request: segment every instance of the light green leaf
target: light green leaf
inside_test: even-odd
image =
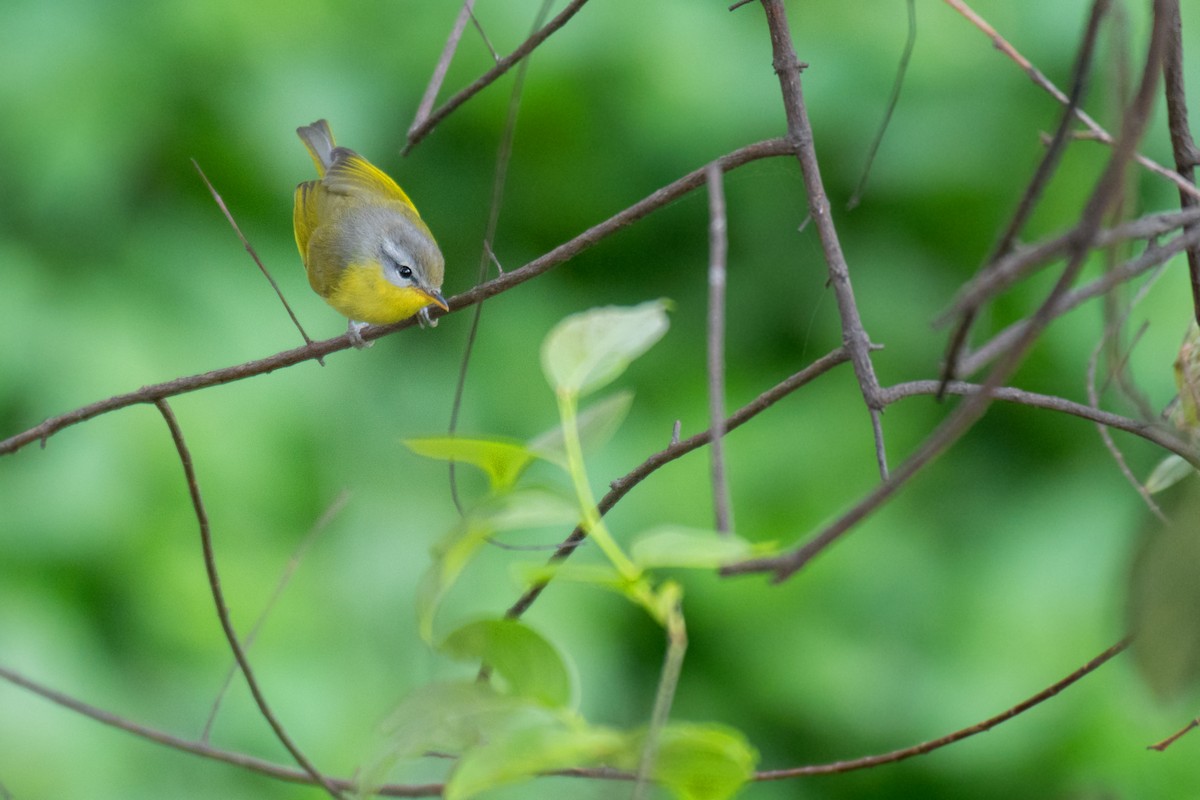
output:
[[[561,321],[547,336],[542,345],[541,356],[543,370],[549,383],[557,392],[584,395],[609,383],[622,373],[631,361],[640,356],[665,334],[669,325],[666,313],[669,304],[663,300],[657,300],[630,307],[602,307],[572,315]]]
[[[546,639],[524,623],[514,619],[490,619],[468,623],[448,635],[438,649],[455,659],[485,662],[508,684],[509,692],[549,707],[568,707],[573,701],[574,685],[569,668],[560,652]]]
[[[1176,454],[1172,453],[1160,461],[1145,482],[1145,489],[1152,494],[1160,492],[1174,485],[1195,472],[1195,468],[1188,462]]]
[[[447,782],[444,795],[447,800],[465,800],[491,789],[524,781],[546,771],[602,763],[626,746],[626,736],[605,728],[562,724],[547,720],[542,724],[531,724],[493,737],[483,746],[471,749],[463,755]]]
[[[1177,696],[1200,683],[1200,523],[1200,494],[1192,492],[1172,514],[1177,523],[1147,532],[1132,567],[1129,587],[1129,607],[1134,638],[1132,649],[1133,660],[1145,680],[1160,698],[1167,699]]]
[[[644,568],[675,567],[713,569],[754,554],[756,549],[751,543],[732,534],[723,535],[711,530],[696,529],[673,525],[665,525],[654,528],[638,537],[631,543],[630,552],[632,560],[638,565]]]
[[[652,774],[655,781],[666,788],[679,800],[725,800],[732,797],[753,777],[758,759],[758,753],[739,730],[713,724],[673,723],[666,726],[660,733]],[[634,738],[620,763],[625,769],[636,770],[644,745],[644,734]]]
[[[585,451],[602,445],[614,434],[624,420],[633,401],[633,392],[624,389],[589,406],[577,415],[578,432],[582,447]],[[528,449],[539,456],[567,470],[568,466],[561,426],[556,426],[528,442]]]
[[[372,796],[376,788],[384,783],[395,764],[402,759],[421,756],[430,751],[458,754],[478,745],[498,731],[534,724],[534,719],[545,718],[545,711],[524,699],[501,694],[488,684],[469,680],[424,685],[406,696],[381,727],[385,741],[363,767],[357,795],[364,798]]]
[[[501,492],[510,488],[536,456],[521,443],[496,439],[474,439],[448,436],[407,439],[403,442],[412,452],[425,457],[474,465],[486,473],[493,491]]]

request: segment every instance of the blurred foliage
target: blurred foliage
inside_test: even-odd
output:
[[[511,75],[463,106],[403,160],[402,139],[458,9],[452,1],[142,3],[4,0],[0,61],[0,437],[108,395],[296,347],[299,337],[193,171],[191,157],[207,172],[314,337],[339,335],[345,323],[308,289],[291,236],[291,190],[312,171],[294,128],[326,116],[342,140],[394,175],[415,200],[447,255],[447,296],[474,283]],[[744,731],[768,768],[855,757],[931,739],[1000,711],[1067,674],[1124,633],[1120,594],[1144,509],[1087,422],[998,405],[970,435],[852,535],[787,584],[683,573],[691,640],[673,718],[717,720]],[[432,331],[408,330],[374,346],[172,400],[195,458],[235,624],[248,631],[305,533],[344,489],[351,499],[309,551],[249,653],[271,702],[300,747],[329,774],[350,775],[379,742],[381,720],[415,686],[470,674],[418,646],[413,590],[438,536],[456,520],[444,468],[404,450],[401,438],[444,433],[470,316],[456,313]],[[986,255],[1041,154],[1038,132],[1054,129],[1059,109],[978,32],[941,3],[918,3],[918,49],[862,206],[844,211],[887,99],[904,40],[906,11],[900,0],[850,14],[842,2],[789,3],[821,164],[861,308],[884,383],[933,376],[945,339],[928,324]],[[198,736],[230,660],[212,608],[182,474],[161,418],[139,406],[102,417],[0,460],[0,663],[117,714],[185,736]],[[688,0],[594,0],[532,57],[495,251],[511,270],[722,153],[784,132],[762,12]],[[555,424],[553,401],[539,372],[538,343],[557,320],[584,307],[672,298],[672,332],[620,380],[637,393],[625,424],[587,463],[600,487],[665,445],[678,418],[685,436],[705,428],[704,333],[707,202],[697,191],[536,280],[489,302],[468,378],[461,431],[528,438]],[[1196,734],[1161,755],[1143,750],[1196,715],[1195,696],[1161,708],[1122,658],[1049,702],[985,735],[913,761],[859,773],[749,787],[747,798],[1172,797],[1197,783]],[[780,158],[745,166],[725,178],[729,217],[728,407],[736,408],[840,342],[836,312],[805,203],[796,163]],[[738,532],[752,541],[798,541],[875,485],[870,428],[849,367],[841,367],[729,436],[727,450]],[[0,783],[15,797],[317,797],[321,794],[152,745],[0,684]],[[575,658],[588,719],[629,727],[648,717],[662,656],[661,631],[618,600],[582,586],[549,588],[528,619]],[[977,8],[1051,79],[1064,86],[1088,3],[979,0]],[[1131,357],[1132,372],[1157,409],[1175,394],[1171,365],[1191,309],[1180,259],[1136,308],[1130,327],[1151,323]],[[661,523],[709,527],[708,462],[703,451],[666,466],[607,518],[617,537]],[[1053,325],[1015,380],[1024,387],[1083,400],[1086,361],[1103,328],[1098,304]],[[1084,140],[1073,144],[1027,236],[1059,231],[1071,223],[1108,153]],[[516,595],[511,552],[495,550],[474,563],[442,613],[456,622],[503,609]],[[1125,6],[1126,27],[1107,35],[1088,110],[1114,130],[1122,35],[1139,70],[1146,3]],[[238,680],[213,730],[213,743],[287,762]],[[904,458],[947,410],[925,397],[889,408],[884,419],[892,460]],[[499,52],[510,52],[525,36],[541,0],[479,0],[478,18]],[[494,797],[623,797],[625,786],[554,779]],[[468,28],[442,95],[464,87],[492,63],[475,30]],[[981,319],[981,336],[1029,312],[1047,277],[1008,293]],[[1161,210],[1177,202],[1173,187],[1138,173],[1129,209]],[[1135,472],[1144,476],[1163,455],[1143,441],[1117,436]],[[1171,162],[1162,110],[1142,152]],[[436,780],[444,764],[399,769],[394,780]],[[530,531],[518,544],[555,542],[565,530]],[[1200,1],[1184,1],[1185,32],[1200,18]],[[1190,49],[1187,80],[1194,97],[1200,74]],[[1134,413],[1112,392],[1107,406]]]

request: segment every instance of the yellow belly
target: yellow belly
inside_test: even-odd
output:
[[[413,287],[398,287],[386,280],[378,266],[360,266],[350,265],[343,271],[330,293],[324,295],[327,302],[340,313],[352,320],[374,324],[390,324],[410,317],[433,302],[425,292]]]

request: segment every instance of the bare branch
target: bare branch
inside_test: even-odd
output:
[[[995,48],[1006,55],[1025,71],[1034,83],[1063,105],[1068,103],[1068,97],[1006,40],[988,23],[963,0],[943,0],[970,21],[976,27],[991,39]],[[1177,173],[1140,154],[1135,154],[1132,159],[1145,169],[1174,183],[1182,191],[1200,199],[1200,190]],[[1089,130],[1096,140],[1111,146],[1115,141],[1112,135],[1081,109],[1076,109],[1076,116]]]
[[[722,438],[725,432],[725,413],[724,346],[727,243],[727,224],[722,176],[722,172],[718,164],[714,163],[706,170],[709,195],[709,236],[710,258],[708,274],[709,297],[707,331],[707,360],[710,427],[712,438],[710,451],[712,488],[716,531],[727,534],[731,529],[731,513],[730,494],[726,473]]]
[[[427,135],[445,118],[465,102],[506,72],[565,24],[586,4],[587,0],[573,0],[561,12],[519,46],[509,55],[499,60],[495,67],[490,70],[467,87],[456,94],[436,110],[431,113],[419,124],[409,130],[406,145],[403,151],[406,154]]]
[[[38,683],[6,667],[0,666],[0,679],[21,687],[49,701],[101,723],[173,749],[221,762],[280,780],[302,784],[312,784],[313,778],[308,773],[240,753],[221,749],[203,742],[185,739],[154,728],[142,725],[86,703]],[[396,797],[431,797],[440,796],[444,787],[440,784],[388,785],[377,790],[377,794]],[[354,781],[342,779],[330,780],[339,790],[352,791],[357,787]]]
[[[886,459],[879,416],[881,407],[877,396],[879,388],[872,361],[870,340],[862,324],[850,279],[849,271],[832,218],[830,204],[824,188],[815,151],[813,133],[803,96],[800,77],[803,66],[797,58],[782,0],[761,0],[766,17],[772,45],[774,70],[779,78],[787,122],[788,140],[793,146],[803,174],[810,215],[815,222],[827,265],[831,285],[837,300],[841,322],[843,343],[850,352],[857,380],[872,422],[877,452],[881,454],[879,466],[881,477],[887,479]]]
[[[279,740],[305,772],[334,798],[341,800],[342,792],[325,778],[298,748],[271,710],[260,688],[233,626],[223,594],[212,545],[209,523],[189,451],[181,429],[166,399],[159,399],[156,404],[169,429],[178,453],[199,527],[205,565],[218,616],[227,641],[259,709]]]
[[[985,274],[991,271],[998,260],[1008,255],[1016,245],[1017,238],[1035,209],[1037,203],[1055,171],[1066,148],[1075,113],[1082,103],[1092,66],[1093,55],[1102,20],[1109,10],[1110,0],[1094,0],[1073,70],[1071,92],[1057,128],[1019,202],[1013,216],[981,271]],[[958,360],[978,311],[978,303],[963,308],[960,320],[950,337],[942,368],[942,381],[947,382],[957,376]]]
[[[428,117],[443,83],[447,72],[468,21],[473,18],[473,7],[476,0],[465,0],[456,20],[421,100],[413,121],[406,134],[411,137],[413,133]]]
[[[1182,25],[1178,0],[1171,0],[1168,10],[1169,17],[1169,37],[1163,60],[1164,87],[1168,117],[1168,123],[1176,171],[1193,187],[1195,182],[1195,168],[1200,162],[1200,153],[1192,137],[1188,120],[1187,101],[1184,83],[1183,64]],[[1200,246],[1191,246],[1187,251],[1194,318],[1200,324]],[[1181,209],[1195,208],[1198,203],[1195,190],[1187,191],[1181,186],[1179,191]]]
[[[991,729],[1051,698],[1116,656],[1129,646],[1130,639],[1126,638],[1115,644],[1066,677],[1006,711],[948,735],[907,748],[873,756],[825,764],[759,772],[754,780],[762,781],[847,772],[899,761],[925,754]]]

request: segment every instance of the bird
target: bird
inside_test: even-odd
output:
[[[444,274],[444,258],[434,238],[412,201],[393,179],[354,150],[336,145],[329,123],[324,118],[296,130],[316,166],[318,179],[300,183],[294,192],[294,236],[312,289],[349,321],[348,334],[357,348],[370,345],[362,339],[361,331],[367,324],[391,324],[417,315],[422,327],[437,325],[429,312],[434,308],[450,310],[441,292]]]

